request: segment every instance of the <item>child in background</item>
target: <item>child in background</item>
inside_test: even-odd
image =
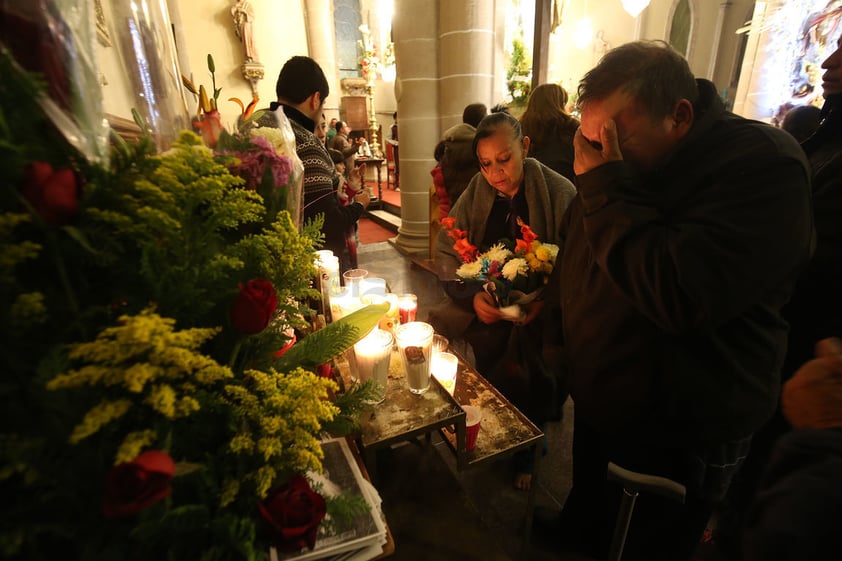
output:
[[[346,167],[342,153],[337,150],[329,149],[328,151],[340,178],[337,194],[341,205],[346,206],[350,204],[360,189],[356,189],[347,179],[345,173]],[[352,268],[358,268],[358,262],[357,252],[358,242],[358,226],[356,222],[348,230],[345,237],[347,246],[351,259]]]

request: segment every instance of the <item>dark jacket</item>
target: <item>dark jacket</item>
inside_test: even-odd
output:
[[[578,120],[571,118],[557,126],[540,143],[533,139],[529,150],[529,156],[534,158],[570,180],[574,181],[575,175],[573,169],[574,154],[573,143],[573,137],[580,124]]]
[[[814,356],[814,346],[817,341],[831,336],[842,337],[842,251],[842,95],[828,97],[823,108],[824,120],[815,134],[802,144],[812,167],[812,197],[817,241],[816,250],[812,260],[798,281],[790,303],[784,309],[784,316],[791,325],[786,363],[783,373],[787,378],[799,367]]]
[[[839,532],[842,522],[842,428],[827,429],[800,429],[785,435],[779,440],[760,484],[756,498],[748,517],[744,534],[743,557],[744,561],[821,561],[842,559],[842,539]]]
[[[296,109],[282,104],[285,114],[291,122],[296,141],[296,152],[304,166],[303,190],[304,194],[304,220],[312,219],[320,214],[324,215],[324,223],[321,231],[325,236],[323,248],[332,250],[339,259],[342,272],[352,268],[350,255],[346,243],[345,232],[357,222],[365,209],[361,204],[355,202],[347,206],[341,206],[336,192],[340,180],[332,161],[325,147],[313,133],[315,123]]]
[[[441,159],[441,166],[447,192],[452,205],[454,205],[474,177],[479,171],[479,163],[473,150],[472,145],[476,131],[475,127],[465,123],[461,123],[445,131],[442,143],[444,143],[444,152]]]
[[[796,278],[809,258],[812,235],[808,166],[802,150],[790,135],[765,124],[744,119],[725,111],[712,83],[700,79],[694,126],[657,169],[638,177],[624,161],[610,162],[576,178],[579,194],[567,213],[560,256],[560,297],[569,389],[575,403],[577,417],[604,434],[692,446],[719,443],[751,435],[770,415],[776,406],[787,328],[779,312],[789,297]]]

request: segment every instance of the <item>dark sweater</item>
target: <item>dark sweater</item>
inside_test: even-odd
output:
[[[291,122],[296,141],[296,151],[304,167],[303,189],[304,193],[304,219],[312,219],[321,213],[324,217],[324,223],[321,231],[324,235],[324,248],[331,250],[339,257],[341,271],[351,269],[351,262],[345,239],[345,232],[356,223],[365,209],[361,204],[355,202],[347,206],[342,206],[338,200],[337,191],[339,179],[332,161],[324,146],[313,133],[315,123],[295,108],[281,104],[285,114]]]
[[[764,124],[743,119],[726,111],[711,82],[700,80],[693,128],[657,168],[644,176],[635,176],[624,161],[610,162],[576,178],[579,195],[571,206],[562,227],[563,247],[560,257],[560,292],[568,383],[578,418],[606,435],[690,446],[719,443],[751,435],[774,411],[779,391],[779,374],[786,345],[787,324],[779,314],[809,256],[812,237],[808,166],[802,150],[787,133]]]

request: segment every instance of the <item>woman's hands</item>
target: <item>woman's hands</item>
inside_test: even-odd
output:
[[[500,321],[503,317],[491,295],[484,291],[479,291],[474,295],[473,302],[474,310],[478,317],[483,323],[490,324]]]
[[[486,324],[493,324],[505,318],[498,308],[491,295],[484,291],[480,291],[475,294],[473,300],[473,306],[479,320]],[[516,325],[526,325],[530,323],[540,315],[544,302],[542,301],[534,301],[521,307],[526,313],[521,320],[512,322]]]

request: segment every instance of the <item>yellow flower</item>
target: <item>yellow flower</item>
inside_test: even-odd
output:
[[[161,370],[154,366],[144,362],[140,362],[132,365],[125,369],[124,376],[124,384],[127,390],[133,393],[139,393],[143,391],[146,383],[156,378],[161,374]]]
[[[143,431],[138,431],[127,434],[117,451],[115,459],[114,465],[130,462],[136,458],[145,447],[154,442],[157,437],[156,431],[152,430],[145,430]]]
[[[278,439],[270,437],[260,438],[257,444],[258,451],[262,454],[264,461],[269,461],[274,457],[279,456],[283,450],[283,446]]]
[[[187,395],[180,398],[176,403],[176,417],[187,417],[192,413],[200,410],[201,408],[199,401],[190,395]]]
[[[81,422],[74,428],[69,441],[74,444],[95,433],[101,428],[111,422],[122,417],[131,408],[131,401],[125,400],[108,401],[104,401],[90,409]]]
[[[235,453],[250,453],[254,450],[255,446],[254,440],[248,435],[239,434],[232,438],[229,445],[230,450]]]
[[[164,384],[153,387],[144,401],[165,417],[172,420],[176,414],[176,393],[172,387]]]
[[[272,486],[277,475],[276,471],[272,466],[264,465],[255,472],[254,477],[256,485],[256,490],[258,497],[262,499],[265,498]]]
[[[544,262],[548,261],[550,258],[550,254],[549,249],[542,245],[535,249],[534,253],[536,258]]]

